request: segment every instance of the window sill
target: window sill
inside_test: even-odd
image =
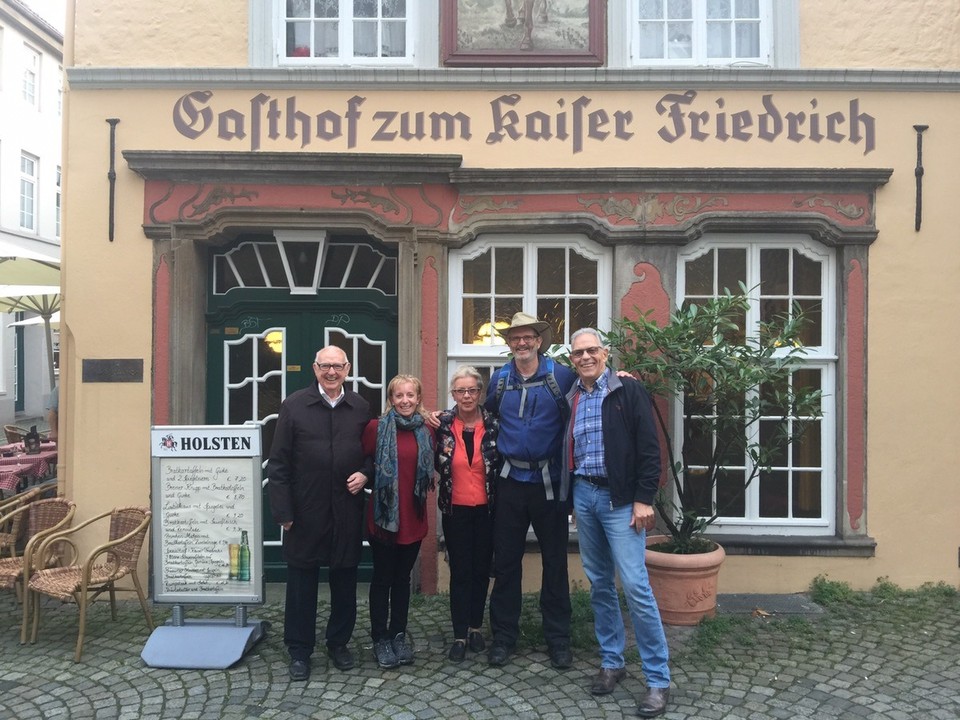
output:
[[[711,535],[711,539],[721,544],[728,555],[789,556],[850,557],[874,557],[876,548],[876,540],[868,536],[845,538],[834,536],[791,536],[769,535]]]

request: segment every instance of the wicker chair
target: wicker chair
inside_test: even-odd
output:
[[[73,548],[75,556],[80,557],[71,535],[97,521],[110,518],[109,537],[107,542],[93,549],[82,563],[38,570],[31,575],[28,584],[28,593],[33,593],[33,623],[30,643],[35,643],[38,635],[41,595],[47,595],[65,601],[75,600],[79,608],[79,629],[74,660],[80,662],[86,626],[86,608],[103,592],[109,592],[112,619],[116,620],[115,592],[119,590],[135,591],[150,632],[154,629],[153,618],[137,575],[138,560],[151,520],[151,510],[140,507],[124,507],[103,513],[68,530],[47,535],[38,550],[36,562],[38,566],[46,564],[49,553],[55,552],[57,543],[67,543]],[[116,582],[129,574],[134,588],[116,588]]]
[[[23,442],[24,437],[29,431],[26,429],[12,424],[4,425],[4,430],[6,437],[6,442],[8,443]]]
[[[14,513],[14,511],[28,506],[40,498],[41,488],[31,488],[31,489],[18,493],[0,504],[0,545],[0,558],[4,550],[9,549],[9,556],[12,558],[16,557],[16,550],[18,543],[22,542],[26,527],[24,523],[25,513]]]
[[[14,514],[27,515],[26,543],[22,556],[0,559],[0,589],[15,589],[18,599],[23,601],[23,616],[21,630],[21,644],[26,643],[27,637],[30,602],[28,592],[21,599],[24,577],[28,578],[38,567],[33,561],[40,544],[47,535],[69,528],[75,512],[75,503],[62,498],[52,498],[37,501],[21,506],[2,518],[1,521]],[[61,557],[55,552],[49,552],[47,558],[47,567],[51,567],[59,563]]]

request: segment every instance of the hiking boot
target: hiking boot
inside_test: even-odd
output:
[[[391,642],[392,648],[400,665],[412,665],[414,662],[414,652],[411,644],[407,641],[405,633],[401,632],[396,635]]]
[[[379,667],[385,669],[390,669],[398,667],[400,663],[394,651],[390,640],[386,639],[375,640],[373,648],[376,661]]]

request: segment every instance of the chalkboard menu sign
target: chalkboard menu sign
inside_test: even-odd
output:
[[[157,426],[152,429],[152,485],[151,502],[154,518],[152,535],[153,599],[161,603],[205,603],[258,604],[263,602],[263,574],[261,508],[261,459],[260,426]]]

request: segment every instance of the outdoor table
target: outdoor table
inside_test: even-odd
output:
[[[36,454],[26,454],[22,452],[22,444],[15,443],[0,447],[0,490],[16,491],[25,483],[47,477],[56,466],[58,454],[56,445],[52,443],[45,443],[41,448],[41,452]],[[8,453],[13,455],[4,456]]]

